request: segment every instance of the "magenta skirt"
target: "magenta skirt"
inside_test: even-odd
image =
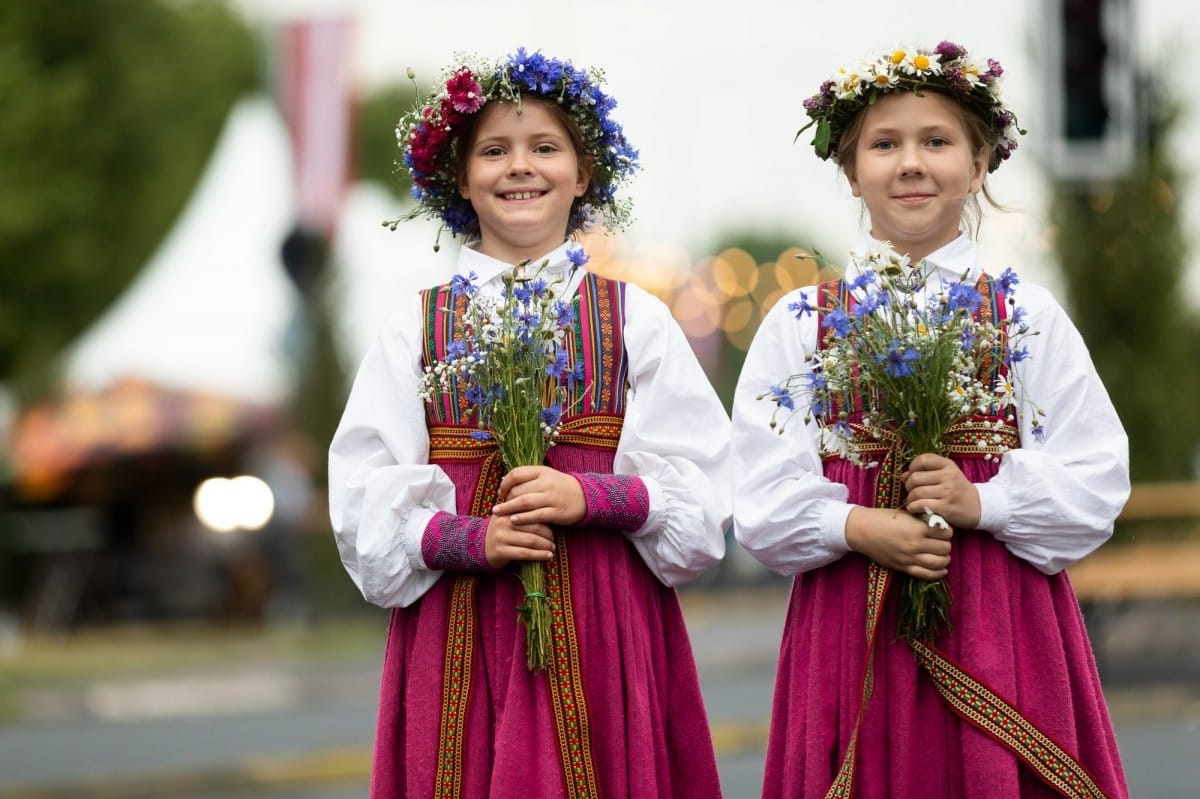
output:
[[[462,638],[463,613],[455,613],[455,576],[447,573],[418,603],[392,612],[383,669],[371,795],[375,799],[457,796],[467,799],[550,799],[588,795],[593,799],[703,799],[721,796],[715,757],[695,664],[676,591],[656,580],[624,535],[616,531],[573,528],[559,534],[559,558],[566,558],[573,637],[555,669],[531,674],[525,660],[526,639],[515,610],[523,598],[516,572],[476,576],[471,601],[469,653],[449,651],[447,641]],[[552,464],[565,471],[599,471],[604,463],[587,463],[587,451],[556,447],[556,455],[580,462]],[[458,657],[464,658],[469,690],[458,694],[461,684],[453,675]],[[451,474],[456,483],[472,481],[469,474]]]
[[[936,642],[944,655],[1008,703],[1079,764],[1109,799],[1129,796],[1113,730],[1077,599],[1064,572],[1050,577],[1015,556],[987,533],[969,531],[956,533],[949,577],[952,630]],[[837,776],[858,720],[866,671],[867,559],[853,552],[831,565],[795,577],[781,647],[763,789],[764,799],[824,797]],[[954,712],[918,664],[908,643],[896,639],[900,578],[895,575],[885,599],[873,656],[874,686],[858,732],[852,795],[858,799],[981,799],[1061,796],[1007,746]],[[871,506],[875,491],[863,471],[842,463],[830,463],[829,476],[850,485],[850,501]],[[977,460],[959,463],[969,480],[986,480],[996,465]]]

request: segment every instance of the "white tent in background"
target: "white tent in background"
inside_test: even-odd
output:
[[[454,273],[460,244],[443,232],[440,252],[432,250],[437,230],[435,222],[423,221],[401,222],[394,231],[383,225],[384,220],[395,219],[408,210],[380,184],[362,180],[352,185],[345,198],[333,244],[334,278],[334,305],[338,318],[337,332],[342,358],[351,374],[356,369],[370,344],[382,331],[388,317],[409,302],[419,289],[449,280]]]
[[[241,101],[231,112],[204,175],[175,225],[139,276],[104,316],[67,351],[65,364],[66,382],[71,389],[99,391],[125,378],[139,378],[172,388],[210,392],[266,404],[284,397],[291,377],[282,343],[300,300],[281,263],[281,244],[294,222],[293,177],[289,136],[270,99],[257,97]]]

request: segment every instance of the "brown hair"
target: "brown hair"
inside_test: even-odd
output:
[[[975,111],[951,95],[938,92],[952,101],[951,105],[970,141],[974,156],[983,152],[991,152],[996,145],[995,137],[985,120]],[[855,177],[855,161],[857,144],[860,138],[868,105],[863,108],[845,127],[834,156],[836,162],[849,179]],[[977,237],[984,212],[976,195],[969,195],[964,203],[963,218],[973,237]],[[987,172],[985,171],[981,184],[981,191],[988,205],[1000,211],[1008,210],[994,199],[987,186]]]

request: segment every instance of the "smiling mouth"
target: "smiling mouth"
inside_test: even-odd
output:
[[[520,200],[533,199],[542,196],[545,192],[537,191],[521,191],[517,192],[505,193],[501,195],[505,200]]]

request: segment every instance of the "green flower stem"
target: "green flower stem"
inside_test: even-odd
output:
[[[552,654],[552,646],[551,635],[552,623],[550,599],[545,592],[545,571],[543,563],[539,561],[523,561],[518,568],[518,576],[525,591],[524,601],[517,609],[526,630],[527,642],[527,667],[532,671],[542,671],[550,662]]]
[[[950,607],[952,600],[948,586],[944,578],[931,581],[905,576],[902,588],[900,615],[897,634],[900,639],[916,640],[931,644],[941,633],[950,631]],[[906,447],[902,463],[909,464],[913,458],[912,449]],[[933,515],[928,513],[920,517],[930,526],[934,526]],[[940,444],[941,425],[933,424],[938,429],[937,438]],[[939,449],[924,449],[920,451],[938,451]]]
[[[928,643],[934,641],[940,634],[949,630],[951,626],[949,612],[952,601],[948,587],[944,579],[928,581],[906,575],[902,586],[900,618],[897,635],[904,640],[916,640]]]

